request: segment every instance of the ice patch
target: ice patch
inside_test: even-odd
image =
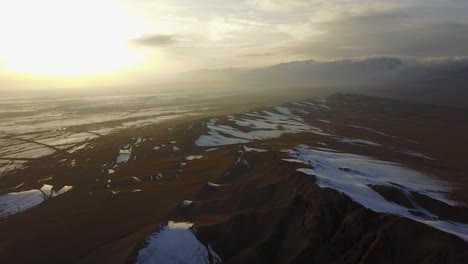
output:
[[[153,233],[147,238],[145,245],[142,249],[139,250],[136,260],[136,264],[165,263],[178,263],[182,264],[189,263],[201,264],[208,263],[212,263],[216,264],[222,262],[220,258],[213,250],[210,245],[204,245],[196,238],[196,231],[192,228],[193,224],[186,222],[176,222],[170,221],[165,225],[161,225],[160,230]]]
[[[57,196],[69,191],[74,187],[70,186],[65,186],[58,191],[52,191],[53,186],[45,184],[39,189],[33,189],[28,191],[16,192],[9,193],[4,195],[0,196],[0,218],[2,218],[16,214],[25,211],[38,205],[46,200]]]
[[[37,182],[39,183],[51,180],[54,178],[51,176],[50,177],[39,179]]]
[[[82,144],[75,147],[69,150],[68,149],[68,153],[72,153],[71,154],[83,149],[85,149],[87,147],[89,143],[84,143],[86,144]]]
[[[316,120],[323,123],[332,123],[328,120],[320,119]]]
[[[317,98],[309,101],[300,101],[299,104],[305,105],[319,111],[323,109],[325,109],[327,110],[331,108],[328,106],[327,105],[327,100],[324,98]]]
[[[11,161],[0,160],[0,177],[12,171],[23,168],[26,161],[9,160]]]
[[[210,126],[211,125],[215,125],[218,120],[219,122],[219,119],[217,118],[213,118],[209,120],[206,124]]]
[[[285,115],[291,115],[291,110],[289,108],[285,107],[276,107],[276,110],[281,113]]]
[[[249,142],[249,140],[234,138],[232,138],[226,137],[214,131],[210,131],[208,135],[203,135],[198,138],[195,143],[198,146],[214,146],[229,145]]]
[[[129,161],[131,156],[131,150],[125,149],[119,151],[119,155],[116,160],[116,163],[125,163]]]
[[[335,138],[337,141],[349,144],[356,145],[361,145],[376,146],[380,146],[382,145],[371,141],[359,139],[344,138],[340,137],[335,137]]]
[[[424,154],[416,152],[410,151],[403,151],[400,153],[402,153],[412,156],[426,159],[431,160],[436,160]]]
[[[308,105],[300,102],[292,102],[290,103],[298,107],[308,107]]]
[[[11,148],[7,147],[0,150],[0,152],[4,153],[5,154],[1,157],[4,158],[9,158],[13,159],[20,158],[18,159],[25,158],[31,159],[38,158],[50,155],[56,152],[56,150],[52,148],[43,146],[34,146],[34,144],[26,144],[24,145],[13,145]]]
[[[25,184],[23,183],[17,185],[6,189],[0,190],[0,192],[2,192],[10,190],[14,190],[19,188],[23,186]]]
[[[193,160],[197,160],[203,158],[203,155],[195,155],[193,156],[189,156],[185,158],[185,159],[189,161]]]
[[[136,184],[141,183],[141,179],[137,177],[133,176],[132,178],[132,182]]]
[[[253,148],[251,148],[244,146],[243,145],[244,151],[249,152],[268,152],[268,150]]]
[[[309,163],[301,160],[295,159],[281,159],[284,161],[292,163],[296,163],[309,165]]]
[[[179,147],[175,146],[173,146],[173,151],[178,151],[181,149]]]
[[[138,137],[135,143],[135,145],[139,145],[142,141],[142,138],[140,137]]]
[[[219,148],[209,148],[211,149],[206,149],[205,152],[211,152],[216,150]]]
[[[456,205],[457,203],[447,198],[445,194],[451,190],[449,183],[433,179],[419,172],[415,171],[393,162],[383,161],[360,155],[301,148],[290,150],[290,154],[294,159],[289,161],[306,163],[313,168],[300,168],[298,171],[311,175],[315,175],[318,185],[323,188],[330,188],[338,191],[348,196],[353,200],[367,208],[377,212],[391,213],[412,219],[460,237],[468,241],[468,224],[446,221],[442,218],[426,210],[417,204],[412,198],[411,192],[416,192],[451,205]],[[415,208],[410,208],[388,201],[369,186],[374,185],[395,187],[410,200]],[[412,214],[409,210],[418,211],[418,215]]]
[[[211,182],[208,182],[207,185],[211,187],[220,187],[221,185],[220,184],[216,184]]]
[[[73,189],[73,187],[71,186],[65,186],[63,187],[58,191],[52,194],[52,198],[53,197],[60,195],[69,191]]]
[[[194,202],[189,200],[185,200],[181,202],[180,207],[182,207],[182,208],[190,206],[190,205]]]
[[[380,135],[393,138],[400,138],[398,137],[389,135],[385,133],[381,132],[378,131],[371,128],[366,127],[358,125],[353,124],[349,124],[346,126],[350,127],[363,130],[366,130]]]
[[[202,135],[194,142],[198,146],[207,147],[247,143],[253,140],[261,140],[281,137],[283,134],[307,132],[323,135],[330,136],[329,134],[325,133],[320,129],[306,124],[302,118],[290,113],[289,108],[279,107],[278,111],[283,113],[280,114],[264,111],[260,114],[255,112],[246,113],[237,117],[231,117],[227,120],[237,126],[247,128],[248,132],[242,131],[230,125],[216,125],[217,120],[213,120],[207,123],[208,135]]]

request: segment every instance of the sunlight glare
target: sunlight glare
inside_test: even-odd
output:
[[[130,47],[126,42],[130,39],[143,34],[145,26],[131,12],[116,0],[83,0],[79,1],[63,0],[45,0],[41,1],[29,0],[18,0],[12,1],[0,0],[0,66],[11,72],[55,76],[82,76],[109,73],[130,68],[142,64],[145,58],[145,54]]]

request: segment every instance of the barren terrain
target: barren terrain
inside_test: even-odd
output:
[[[337,94],[328,97],[299,100],[291,98],[262,98],[252,103],[240,95],[227,95],[213,98],[153,97],[102,98],[100,103],[77,100],[72,102],[46,101],[30,109],[18,102],[11,106],[3,104],[0,114],[0,263],[146,263],[171,261],[197,263],[464,263],[468,257],[468,163],[468,112],[464,110],[354,95]]]

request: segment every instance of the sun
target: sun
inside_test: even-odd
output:
[[[145,30],[144,24],[123,5],[116,0],[82,0],[78,1],[66,0],[17,0],[13,1],[5,0],[0,0],[0,66],[9,72],[49,76],[84,76],[106,74],[130,68],[142,64],[145,59],[145,54],[128,45],[128,40],[143,34]]]

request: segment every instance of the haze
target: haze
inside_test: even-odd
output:
[[[337,264],[412,263],[467,264],[468,251],[468,0],[39,0],[0,0],[0,263],[198,264],[243,263],[333,263]]]

